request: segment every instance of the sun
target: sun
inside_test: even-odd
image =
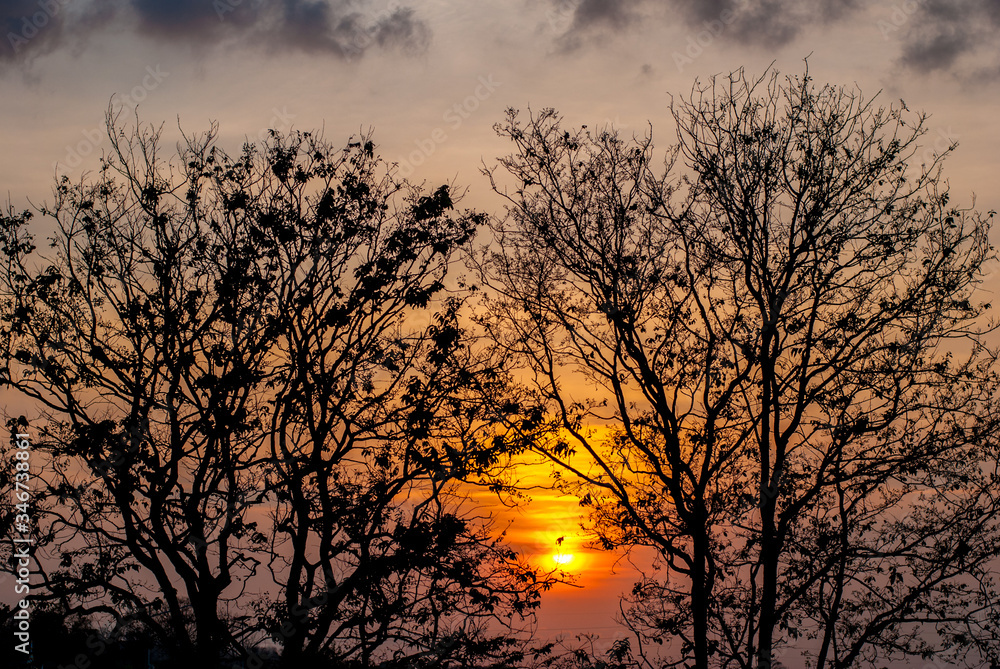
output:
[[[557,548],[556,552],[552,554],[552,559],[555,564],[561,567],[565,567],[572,563],[574,559],[573,553],[564,550],[563,543],[566,537],[565,536],[561,536],[556,540]]]
[[[560,552],[552,555],[552,559],[554,563],[560,566],[566,566],[573,562],[575,556],[571,553],[566,553]]]

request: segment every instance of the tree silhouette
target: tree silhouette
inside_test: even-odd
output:
[[[494,419],[471,389],[486,391],[499,372],[473,356],[458,320],[460,290],[441,302],[452,255],[470,241],[482,217],[474,213],[452,218],[453,203],[447,186],[425,196],[411,188],[402,207],[391,198],[405,187],[382,175],[369,138],[361,138],[334,166],[312,137],[298,136],[293,141],[271,145],[266,159],[276,176],[264,182],[236,185],[234,193],[251,194],[243,216],[259,222],[292,203],[293,215],[261,233],[263,251],[281,268],[276,328],[280,357],[274,362],[274,406],[268,432],[272,466],[267,486],[276,491],[274,550],[269,569],[283,596],[260,611],[272,630],[280,631],[286,663],[294,667],[303,653],[371,665],[387,648],[400,666],[419,661],[475,663],[477,655],[501,655],[507,644],[485,632],[488,619],[500,620],[509,630],[512,616],[525,615],[538,602],[536,577],[476,519],[459,515],[452,489],[455,480],[486,474],[496,457],[492,443],[478,437]],[[441,307],[427,323],[414,322],[434,299]],[[309,189],[323,194],[309,201]]]
[[[159,130],[127,129],[109,112],[110,152],[95,179],[57,183],[54,202],[39,212],[56,226],[49,252],[37,252],[27,228],[32,213],[9,211],[3,218],[2,243],[3,382],[45,408],[37,444],[43,599],[58,601],[69,615],[129,618],[180,661],[239,658],[252,663],[262,642],[276,640],[288,666],[321,656],[342,663],[487,663],[508,646],[503,631],[530,613],[546,583],[491,531],[490,519],[463,506],[455,483],[485,474],[497,457],[492,442],[477,437],[498,417],[484,412],[481,397],[496,373],[471,354],[456,315],[465,289],[444,284],[452,256],[473,237],[480,214],[455,212],[447,185],[429,194],[393,178],[367,135],[339,150],[309,133],[276,134],[232,158],[215,145],[217,128],[183,142],[176,162],[161,158]],[[259,577],[271,573],[275,586],[261,590]]]
[[[589,531],[606,548],[644,546],[655,548],[666,577],[647,573],[630,595],[625,619],[643,642],[677,641],[678,656],[663,665],[767,667],[799,637],[814,638],[811,665],[843,667],[906,656],[939,654],[974,664],[998,644],[995,547],[998,536],[996,357],[977,328],[988,306],[974,302],[984,262],[990,258],[987,217],[951,206],[938,155],[918,166],[915,159],[926,118],[899,108],[881,108],[854,90],[814,85],[807,74],[782,81],[774,71],[757,80],[738,72],[695,89],[670,107],[678,135],[662,171],[654,166],[652,137],[624,140],[613,130],[566,130],[553,109],[522,120],[512,109],[498,131],[515,149],[485,174],[508,203],[508,216],[493,221],[496,245],[473,262],[489,287],[482,322],[500,355],[521,365],[522,421],[510,421],[506,441],[542,452],[564,472],[558,482],[590,508]]]

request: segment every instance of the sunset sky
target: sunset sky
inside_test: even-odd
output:
[[[947,166],[955,204],[1000,209],[997,179],[1000,169],[1000,4],[995,0],[911,0],[892,2],[849,0],[625,0],[495,0],[491,2],[363,0],[0,0],[0,119],[0,191],[17,209],[47,199],[56,172],[78,179],[109,143],[102,125],[109,103],[129,114],[137,104],[141,122],[163,123],[168,148],[179,138],[177,123],[187,132],[200,132],[217,119],[222,146],[234,151],[270,128],[316,130],[337,143],[371,127],[382,155],[415,181],[452,182],[469,190],[463,205],[498,212],[502,206],[477,169],[510,150],[491,130],[506,108],[557,108],[571,125],[614,125],[628,133],[647,133],[650,122],[659,148],[665,149],[674,133],[668,112],[669,96],[687,94],[695,80],[742,67],[759,74],[771,63],[784,74],[801,74],[805,57],[816,82],[859,86],[869,96],[880,90],[885,105],[902,98],[910,109],[930,112],[926,150],[961,144]],[[504,515],[512,540],[548,567],[557,553],[575,556],[564,567],[578,574],[580,588],[560,587],[548,596],[540,625],[544,632],[595,632],[611,638],[618,593],[630,586],[632,573],[625,563],[609,574],[616,557],[583,550],[577,527],[580,510],[575,500],[537,492],[530,508]],[[985,289],[1000,288],[996,272]]]

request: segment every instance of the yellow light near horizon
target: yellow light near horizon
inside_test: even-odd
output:
[[[574,555],[570,553],[557,553],[552,555],[552,559],[557,565],[564,566],[569,564],[574,560]]]

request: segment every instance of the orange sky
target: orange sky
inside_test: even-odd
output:
[[[570,576],[574,584],[561,584],[544,594],[538,618],[538,631],[543,638],[563,633],[568,636],[586,632],[599,634],[604,639],[616,639],[623,631],[615,622],[620,595],[630,589],[635,580],[636,570],[622,554],[587,547],[587,539],[580,527],[585,509],[581,508],[576,497],[540,488],[549,485],[551,468],[549,464],[538,461],[517,467],[518,484],[526,488],[539,487],[525,493],[528,497],[517,507],[509,508],[499,503],[494,494],[484,491],[475,491],[470,495],[475,501],[495,514],[498,529],[506,527],[507,539],[534,564],[546,570],[562,567]]]

